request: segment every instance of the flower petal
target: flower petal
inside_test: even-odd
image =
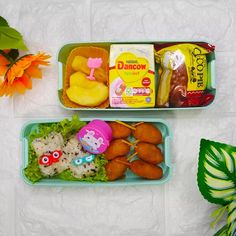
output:
[[[0,95],[1,97],[5,95],[6,83],[6,81],[5,81],[1,83],[0,88]]]
[[[21,78],[20,80],[24,85],[27,89],[32,89],[32,83],[31,78],[24,74]]]
[[[44,53],[37,53],[39,54],[33,55],[34,59],[32,60],[32,64],[35,65],[45,65],[45,66],[49,65],[49,62],[47,61],[46,60],[50,58],[51,58],[51,56]]]
[[[16,77],[21,77],[23,75],[24,71],[24,69],[23,69],[16,64],[14,64],[7,73],[7,77],[9,84],[12,84],[14,81]]]
[[[39,70],[38,66],[35,66],[31,65],[27,70],[26,68],[26,71],[31,77],[36,78],[42,78],[42,73],[40,69]]]
[[[8,67],[6,66],[0,66],[0,76],[4,76],[8,69]]]
[[[18,92],[20,94],[24,94],[26,89],[26,88],[23,83],[19,80],[15,80],[13,84],[13,86],[16,92]]]
[[[8,59],[4,56],[0,54],[0,66],[5,66],[10,64],[9,60],[6,60]]]
[[[6,87],[5,92],[5,96],[10,96],[8,95],[12,96],[14,92],[14,87],[8,84]]]

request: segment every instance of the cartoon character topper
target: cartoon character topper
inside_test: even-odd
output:
[[[112,137],[112,131],[110,127],[106,122],[99,120],[94,120],[82,128],[77,135],[78,140],[80,141],[84,149],[89,152],[93,154],[99,154],[105,152],[109,144]]]
[[[44,165],[49,166],[56,162],[58,162],[60,157],[62,156],[62,151],[60,150],[56,150],[51,153],[49,154],[43,154],[39,159],[39,163],[40,165]]]
[[[102,58],[88,58],[88,61],[87,66],[91,69],[90,71],[90,75],[86,77],[90,80],[95,80],[94,74],[94,70],[97,68],[101,67],[102,63]]]

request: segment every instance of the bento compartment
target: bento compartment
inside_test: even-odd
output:
[[[174,42],[168,42],[148,41],[146,42],[92,42],[72,44],[68,44],[62,47],[59,53],[59,87],[58,94],[60,102],[64,109],[75,110],[108,111],[135,111],[140,110],[144,111],[173,110],[189,110],[206,108],[213,103],[216,94],[215,77],[215,55],[214,46],[207,43],[198,41]],[[154,73],[155,79],[153,84],[149,76],[143,78],[142,85],[131,85],[131,83],[124,83],[120,72],[118,77],[115,85],[111,76],[109,77],[109,96],[110,102],[106,101],[106,105],[102,104],[95,106],[81,106],[73,102],[65,103],[64,99],[65,91],[64,83],[66,76],[66,62],[71,52],[77,48],[84,47],[96,47],[101,48],[107,51],[109,55],[110,61],[112,61],[110,50],[113,44],[114,47],[120,45],[120,53],[128,53],[124,46],[128,44],[130,48],[134,48],[138,45],[150,46],[154,46],[156,58],[155,69]],[[192,49],[188,51],[188,48],[182,48],[186,45],[192,47],[204,48],[208,51],[200,54],[204,57],[204,61],[199,55],[193,66],[196,69],[191,71],[188,67],[192,65],[188,56]],[[121,68],[122,62],[128,61],[129,66],[125,68],[138,68],[139,60],[139,55],[135,60],[127,58],[120,61],[119,65]],[[164,57],[157,58],[160,54],[165,55],[159,50],[163,50],[168,48],[171,60],[166,61],[167,68],[163,70]],[[175,58],[179,59],[184,58],[183,66],[176,70],[167,67],[175,64]],[[201,67],[204,63],[204,75],[203,84],[201,81],[201,74],[197,77],[188,74],[199,74],[195,66]],[[97,92],[91,93],[94,97],[98,96],[99,101],[100,90],[98,88]],[[115,70],[111,63],[109,69],[111,75],[113,75]],[[199,88],[192,86],[195,80],[197,81]],[[183,58],[179,55],[184,51]],[[75,94],[81,94],[79,89]],[[127,69],[125,73],[131,73]],[[133,94],[137,95],[135,100],[134,98]],[[205,85],[201,88],[201,84]],[[154,90],[151,86],[155,86]],[[130,107],[127,103],[131,103]],[[132,65],[134,61],[136,64]],[[113,96],[116,92],[117,95]],[[116,88],[111,84],[114,84]],[[114,98],[112,101],[112,95]]]
[[[56,133],[51,134],[48,129],[48,127],[55,127],[56,124],[64,124],[68,128],[64,121],[57,121],[35,122],[29,123],[23,128],[22,133],[23,155],[22,177],[26,183],[36,185],[48,185],[53,186],[57,185],[80,186],[85,186],[89,185],[98,186],[102,185],[107,186],[126,185],[159,184],[164,183],[169,180],[172,169],[170,159],[170,131],[168,125],[164,122],[160,120],[152,119],[154,120],[145,119],[145,123],[149,123],[152,124],[159,129],[161,133],[164,141],[156,146],[160,149],[163,154],[164,160],[161,164],[158,164],[163,171],[163,175],[160,179],[152,180],[145,179],[140,177],[131,172],[128,167],[125,173],[125,178],[118,179],[114,181],[109,181],[103,177],[92,180],[92,178],[73,178],[77,176],[71,176],[68,171],[64,171],[60,172],[61,168],[55,161],[55,166],[50,167],[50,171],[59,171],[59,175],[55,173],[43,177],[41,176],[38,180],[33,183],[29,178],[29,176],[37,179],[38,175],[40,174],[39,170],[37,166],[44,152],[38,155],[33,157],[38,159],[32,159],[32,137],[38,138],[38,132],[41,133],[40,129],[45,126],[45,130],[49,131],[50,140],[57,140],[59,144],[62,142],[60,137]],[[136,123],[138,123],[142,120],[133,118],[135,119],[124,119],[123,121],[130,125]],[[107,163],[106,157],[103,158],[99,156],[101,162],[104,167]],[[131,156],[135,151],[134,145],[126,156],[127,157]],[[128,141],[132,143],[135,139],[131,134],[128,138]],[[111,118],[103,118],[103,120],[109,123],[110,122],[115,120]],[[56,149],[57,152],[60,148],[54,143],[53,150]],[[85,121],[84,125],[89,123],[92,119],[85,119],[83,122]],[[32,168],[31,168],[30,172],[25,172],[27,168],[30,164]],[[53,152],[46,152],[48,157],[49,156],[53,155]],[[48,142],[48,135],[44,137]],[[44,167],[43,174],[47,173]],[[138,158],[135,157],[131,160],[133,161]],[[64,154],[65,149],[62,149]],[[72,168],[75,170],[75,167]]]
[[[215,92],[211,85],[211,78],[210,61],[214,59],[214,54],[215,46],[203,42],[193,43],[175,43],[155,43],[155,53],[158,75],[157,103],[157,107],[167,107],[165,108],[173,107],[177,108],[190,107],[203,107],[209,105],[214,100]]]
[[[110,69],[109,74],[109,98],[111,107],[120,108],[150,108],[155,107],[156,91],[155,65],[154,58],[154,44],[112,44],[110,48],[110,63],[109,65]]]
[[[101,47],[91,46],[81,46],[73,49],[68,56],[65,68],[65,72],[64,76],[63,85],[62,99],[65,106],[75,108],[105,108],[109,106],[108,93],[108,66],[109,54],[107,50]],[[94,79],[89,79],[91,74],[92,66],[97,67],[94,71]],[[89,64],[90,60],[92,62],[91,67],[89,69]],[[100,65],[95,65],[97,61]]]

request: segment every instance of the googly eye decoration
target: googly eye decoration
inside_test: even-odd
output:
[[[54,162],[58,162],[60,157],[62,156],[62,151],[58,150],[55,150],[52,154],[52,155]]]
[[[93,161],[95,157],[95,155],[90,155],[85,157],[86,162],[88,162],[88,163]]]
[[[52,158],[51,160],[50,156],[46,155],[42,155],[39,160],[39,164],[41,165],[45,165],[48,166],[52,164]]]
[[[83,162],[82,158],[78,158],[73,160],[72,159],[72,164],[75,166],[81,165]]]
[[[62,151],[60,150],[56,150],[54,151],[50,154],[43,154],[39,159],[39,163],[40,165],[49,166],[56,162],[58,162],[60,157],[62,156]]]
[[[82,157],[78,157],[72,160],[72,164],[75,166],[77,166],[88,163],[92,162],[95,158],[95,155],[91,154],[92,155]]]

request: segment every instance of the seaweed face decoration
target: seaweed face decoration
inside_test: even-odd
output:
[[[207,140],[202,139],[200,144],[200,148],[198,168],[198,175],[197,177],[199,189],[201,193],[205,199],[212,203],[218,204],[222,206],[211,215],[216,219],[211,223],[212,228],[220,219],[224,214],[227,210],[228,214],[227,224],[217,232],[214,236],[236,236],[236,147],[229,145]]]

